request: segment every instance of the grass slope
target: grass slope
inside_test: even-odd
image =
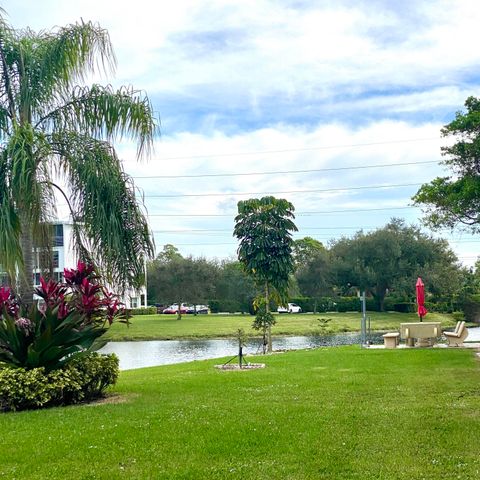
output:
[[[247,480],[296,479],[480,479],[480,447],[478,441],[480,429],[480,364],[470,350],[368,350],[357,347],[341,347],[274,355],[263,358],[268,368],[246,372],[221,372],[213,368],[217,360],[123,372],[115,392],[124,396],[126,403],[89,405],[0,415],[1,440],[0,459],[0,478],[19,479],[238,479]]]
[[[254,317],[249,315],[184,315],[180,321],[176,319],[176,315],[142,315],[133,317],[129,329],[123,324],[113,324],[104,338],[111,340],[143,340],[193,338],[213,338],[232,337],[239,328],[243,328],[249,335],[260,335],[250,327]],[[315,315],[307,314],[294,314],[276,315],[277,324],[272,328],[273,335],[305,335],[354,331],[360,331],[361,313],[324,313]],[[398,330],[400,323],[419,321],[416,314],[387,313],[369,312],[371,319],[371,328],[375,330]],[[450,327],[456,325],[451,315],[445,314],[430,313],[425,321],[441,321],[443,327]],[[319,319],[324,318],[331,319],[326,330],[322,330]]]

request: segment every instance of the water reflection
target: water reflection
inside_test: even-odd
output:
[[[175,340],[153,341],[121,342],[110,342],[99,351],[103,353],[116,353],[120,360],[120,370],[127,370],[145,367],[180,363],[192,361],[234,356],[238,350],[238,342],[234,339],[209,339],[205,340]],[[279,350],[303,349],[324,346],[360,344],[360,334],[354,333],[345,333],[336,335],[314,336],[280,337],[273,339],[273,350]],[[261,353],[261,342],[258,338],[249,341],[244,351],[248,356]],[[381,334],[371,334],[371,343],[379,343],[383,342]]]

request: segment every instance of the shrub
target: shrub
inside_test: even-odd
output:
[[[108,386],[115,384],[119,371],[119,361],[115,354],[103,355],[93,352],[75,359],[64,366],[51,372],[46,372],[44,367],[30,369],[6,367],[0,368],[0,410],[5,411],[41,408],[49,406],[66,405],[92,400],[101,397]]]
[[[358,297],[337,297],[335,300],[336,304],[336,308],[338,312],[346,312],[350,311],[359,312],[361,311],[361,303]]]
[[[41,280],[41,286],[34,291],[42,299],[40,305],[34,304],[29,311],[20,309],[17,301],[10,289],[0,288],[0,361],[14,367],[23,367],[29,369],[43,367],[47,373],[58,368],[89,351],[99,350],[105,343],[99,340],[113,321],[127,322],[123,309],[116,296],[107,291],[99,282],[93,268],[79,261],[77,269],[64,270],[65,283]]]
[[[209,308],[211,313],[227,312],[232,313],[236,313],[236,312],[255,314],[255,311],[252,303],[254,299],[246,299],[242,301],[226,299],[221,300],[209,300],[208,302]],[[277,308],[275,307],[273,310]]]
[[[375,298],[367,298],[366,301],[366,310],[369,311],[379,311],[379,305]],[[384,302],[384,308],[386,311],[386,307]],[[360,303],[361,305],[361,302],[358,298],[358,300]]]
[[[469,294],[460,300],[459,305],[465,316],[465,320],[469,322],[473,322],[480,323],[480,294]]]
[[[452,313],[453,309],[450,302],[438,301],[436,302],[425,302],[425,307],[426,307],[428,311],[432,312],[445,313]]]
[[[402,313],[412,313],[416,311],[416,304],[412,302],[400,302],[394,304],[394,311],[396,311]]]
[[[157,307],[153,306],[149,306],[149,307],[140,308],[126,309],[125,311],[129,316],[136,315],[150,315],[157,314]]]
[[[223,300],[219,302],[219,311],[232,313],[239,312],[241,308],[240,302],[233,300]]]
[[[314,309],[314,302],[315,304],[314,298],[310,297],[294,297],[289,299],[289,303],[294,303],[300,306],[302,310],[302,312],[306,312],[313,311]]]
[[[218,300],[210,300],[209,303],[209,305],[211,313],[218,313],[220,310],[220,301]]]
[[[384,310],[387,311],[394,311],[394,304],[399,302],[398,301],[397,298],[386,296],[384,300]]]

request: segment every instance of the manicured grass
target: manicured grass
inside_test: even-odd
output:
[[[115,393],[122,395],[125,403],[88,405],[0,415],[2,446],[0,450],[0,478],[17,479],[238,479],[246,480],[295,479],[480,479],[480,364],[472,351],[457,349],[366,350],[356,346],[284,353],[261,358],[267,365],[266,369],[243,372],[224,372],[213,369],[216,360],[122,372]]]
[[[184,315],[180,321],[176,319],[176,315],[142,315],[133,317],[129,329],[123,324],[114,324],[105,337],[110,340],[143,340],[193,338],[212,338],[233,337],[239,328],[243,328],[249,335],[260,335],[250,327],[254,317],[250,315]],[[321,314],[292,314],[276,315],[277,324],[272,328],[272,335],[306,335],[355,331],[360,331],[361,313],[323,313]],[[371,319],[371,328],[375,330],[398,330],[400,323],[419,321],[416,314],[387,313],[367,312]],[[430,313],[425,321],[441,321],[443,327],[450,327],[456,325],[451,315]],[[320,319],[331,319],[326,329],[322,329]]]

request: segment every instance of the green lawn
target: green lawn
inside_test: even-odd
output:
[[[1,414],[0,478],[17,479],[234,479],[244,480],[301,479],[480,479],[480,363],[471,350],[455,349],[368,350],[357,347],[340,347],[278,354],[261,358],[268,366],[262,370],[239,372],[220,372],[212,367],[218,360],[122,372],[115,391],[125,402],[57,408],[40,411]]]
[[[180,321],[176,319],[176,315],[142,315],[133,317],[129,329],[123,324],[114,324],[104,338],[111,340],[144,340],[190,338],[220,338],[233,336],[238,329],[243,328],[249,335],[259,335],[251,327],[253,317],[249,315],[211,315],[184,315]],[[276,315],[277,323],[272,329],[273,335],[305,335],[354,331],[360,331],[361,313],[323,313],[321,314],[294,314]],[[418,321],[417,314],[386,313],[368,312],[371,319],[371,328],[377,330],[398,330],[400,322]],[[443,327],[450,327],[456,325],[451,315],[430,313],[425,321],[441,321]],[[326,330],[322,330],[320,321],[323,317],[331,319]]]

